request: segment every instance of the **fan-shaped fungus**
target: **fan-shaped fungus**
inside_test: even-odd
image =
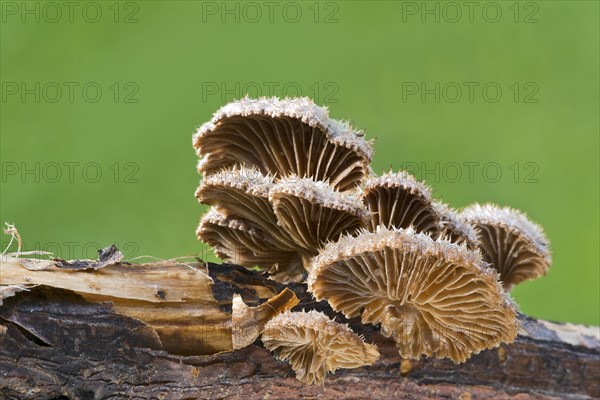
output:
[[[434,240],[428,235],[408,230],[380,228],[375,232],[363,232],[355,237],[344,237],[335,243],[328,244],[313,261],[308,280],[309,289],[318,300],[327,299],[334,310],[343,312],[347,318],[361,316],[363,323],[381,324],[381,333],[395,338],[401,357],[418,359],[422,355],[451,359],[455,362],[464,362],[473,353],[498,346],[502,342],[512,342],[517,334],[516,312],[498,283],[496,274],[485,266],[480,254],[442,239]]]
[[[343,194],[334,190],[325,182],[314,181],[310,179],[291,176],[282,179],[274,185],[270,193],[269,198],[276,214],[279,224],[298,245],[302,249],[311,256],[315,255],[325,242],[337,240],[343,233],[354,233],[365,224],[367,212],[364,206],[357,197],[347,192]]]
[[[227,217],[233,217],[239,220],[250,222],[265,232],[278,232],[273,237],[278,250],[293,251],[297,249],[297,245],[278,227],[277,220],[272,207],[268,200],[269,192],[273,185],[272,178],[261,174],[257,169],[240,166],[235,166],[204,177],[196,192],[196,196],[201,203],[208,204],[215,207]]]
[[[198,165],[198,170],[206,175],[219,171],[223,168],[241,164],[256,167],[264,174],[279,177],[286,176],[290,174],[322,181],[328,181],[333,188],[341,191],[357,187],[368,173],[372,154],[370,143],[365,140],[361,132],[353,129],[347,124],[329,118],[327,109],[316,105],[309,98],[297,98],[289,99],[267,98],[253,99],[245,98],[226,105],[216,112],[211,120],[200,127],[194,136],[193,143],[196,150],[201,159]]]
[[[433,205],[440,220],[439,224],[440,228],[439,234],[435,238],[443,238],[457,244],[465,244],[470,250],[474,250],[478,248],[479,244],[476,231],[472,225],[463,219],[461,219],[456,211],[447,205],[434,200]]]
[[[363,191],[363,200],[369,210],[371,218],[371,230],[375,230],[377,226],[384,226],[388,228],[406,228],[413,226],[417,231],[439,233],[439,217],[436,210],[432,205],[431,189],[423,183],[418,181],[411,175],[403,171],[398,173],[389,173],[379,176],[368,178]]]
[[[508,291],[513,286],[525,280],[532,279],[545,275],[551,263],[551,256],[548,241],[541,227],[529,220],[525,214],[510,208],[503,208],[490,204],[483,205],[475,204],[465,209],[460,215],[463,219],[477,228],[480,245],[484,259],[494,267],[500,275],[500,279]]]
[[[247,222],[226,216],[215,208],[211,208],[202,218],[197,231],[198,238],[214,248],[217,257],[248,268],[259,267],[266,268],[275,280],[284,281],[288,278],[293,278],[303,273],[302,262],[299,253],[292,251],[286,251],[278,248],[277,241],[268,233]]]
[[[271,319],[265,326],[262,336],[262,340],[266,348],[273,352],[278,359],[288,361],[295,372],[297,379],[305,383],[322,385],[327,374],[341,368],[355,368],[372,364],[380,357],[376,346],[366,343],[347,326],[334,322],[322,313],[313,310],[308,312],[285,312]]]
[[[456,212],[447,205],[432,198],[431,189],[422,182],[418,181],[406,171],[396,173],[389,172],[381,176],[374,176],[367,180],[362,197],[370,212],[370,231],[374,231],[381,225],[390,228],[407,228],[412,227],[418,232],[430,233],[434,238],[442,237],[458,244],[465,243],[471,249],[476,249],[478,244],[476,233],[471,225],[458,217]]]

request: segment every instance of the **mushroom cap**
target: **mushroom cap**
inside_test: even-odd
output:
[[[440,233],[435,237],[443,238],[457,244],[464,244],[471,250],[479,249],[479,242],[475,228],[470,223],[465,220],[460,218],[457,212],[446,204],[434,200],[433,205],[436,209],[436,213],[440,216]]]
[[[346,123],[330,119],[327,108],[317,106],[309,98],[294,98],[290,99],[266,98],[252,99],[247,98],[229,103],[217,111],[211,120],[200,127],[193,138],[193,145],[201,158],[198,168],[199,172],[209,174],[226,167],[242,164],[255,166],[264,174],[269,174],[280,177],[290,174],[326,181],[338,190],[345,190],[358,186],[368,173],[372,155],[371,144],[364,139],[362,132],[355,130]]]
[[[282,179],[272,187],[269,198],[280,225],[287,233],[304,251],[309,253],[313,256],[317,254],[319,248],[328,241],[337,240],[343,233],[353,233],[365,225],[367,210],[357,196],[347,192],[343,194],[334,190],[325,182],[315,181],[311,179],[294,176],[289,176]]]
[[[232,217],[238,220],[250,223],[259,228],[264,232],[269,232],[275,241],[278,250],[289,251],[296,251],[297,245],[278,227],[277,220],[272,207],[268,200],[269,192],[273,185],[272,177],[263,175],[256,169],[243,166],[234,166],[204,177],[196,192],[196,196],[201,203],[213,206],[227,217]]]
[[[395,173],[390,172],[383,175],[369,178],[365,185],[362,197],[370,212],[371,218],[371,231],[375,230],[379,225],[389,228],[406,228],[413,226],[416,231],[423,232],[439,233],[439,218],[436,208],[432,205],[433,201],[431,194],[431,189],[422,182],[417,181],[414,177],[405,171]]]
[[[329,243],[313,260],[307,286],[317,300],[327,299],[334,310],[343,312],[347,318],[360,316],[363,323],[381,324],[381,333],[395,338],[401,357],[418,359],[422,355],[451,359],[456,363],[463,362],[473,353],[497,346],[502,342],[512,342],[517,334],[516,311],[498,282],[496,273],[483,262],[480,253],[442,239],[433,240],[429,235],[417,233],[412,229],[390,229],[381,227],[374,232],[363,232],[355,237],[345,236],[336,243]]]
[[[411,175],[405,171],[395,173],[390,172],[380,176],[371,177],[365,185],[363,200],[367,205],[371,214],[370,230],[374,231],[380,225],[390,228],[407,228],[412,227],[418,232],[430,233],[434,238],[443,238],[458,244],[464,243],[471,249],[476,249],[478,245],[477,235],[473,227],[467,222],[459,218],[455,210],[447,205],[432,198],[431,189],[422,182],[418,181]]]
[[[546,274],[551,263],[551,255],[549,242],[540,226],[529,220],[525,214],[517,210],[508,207],[502,208],[492,204],[479,205],[475,204],[461,211],[460,218],[476,227],[484,259],[497,270],[506,289],[508,289],[524,280],[533,279]]]
[[[262,336],[262,340],[266,348],[275,353],[275,358],[288,361],[295,372],[297,379],[307,384],[314,384],[323,385],[327,373],[342,368],[350,369],[373,364],[380,357],[376,346],[366,343],[347,326],[333,321],[321,313],[313,310],[308,312],[293,312],[287,311],[271,319],[265,326]]]
[[[220,258],[248,268],[259,266],[266,269],[272,274],[292,277],[301,274],[303,270],[300,255],[296,252],[282,250],[278,248],[276,240],[267,233],[249,223],[231,217],[227,217],[212,206],[203,216],[196,232],[199,239],[214,248],[216,255]]]

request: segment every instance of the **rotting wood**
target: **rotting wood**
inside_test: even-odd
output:
[[[71,290],[89,301],[100,303],[110,301],[117,313],[135,318],[151,326],[160,337],[164,349],[172,353],[182,355],[200,355],[232,350],[254,341],[260,333],[260,329],[250,330],[248,326],[250,321],[256,324],[258,317],[250,312],[243,315],[238,314],[236,336],[232,331],[232,297],[235,293],[240,295],[247,306],[257,305],[265,299],[275,298],[278,292],[285,290],[285,286],[269,284],[267,280],[257,281],[241,278],[254,276],[251,272],[231,269],[231,276],[220,275],[220,279],[215,280],[210,276],[206,262],[185,263],[165,262],[138,265],[124,264],[111,265],[93,272],[64,269],[53,266],[37,271],[27,270],[15,259],[2,262],[0,273],[2,285],[30,286],[42,285]],[[294,306],[293,292],[289,291],[278,297],[278,303],[272,312],[279,312]],[[268,319],[268,314],[263,313],[263,325]]]
[[[164,337],[170,337],[179,349],[184,342],[185,330],[172,329],[171,336],[162,335],[138,315],[134,319],[123,311],[128,305],[113,296],[103,298],[87,293],[77,294],[66,289],[50,288],[45,284],[5,299],[0,313],[0,398],[49,399],[64,396],[69,399],[146,398],[180,399],[203,398],[367,398],[549,398],[600,398],[600,341],[597,328],[551,323],[520,316],[521,331],[515,343],[475,355],[464,364],[456,365],[447,360],[425,359],[410,361],[400,359],[394,342],[383,337],[371,326],[363,326],[356,320],[348,321],[332,312],[326,303],[315,302],[302,284],[289,285],[301,301],[296,309],[317,309],[342,322],[348,322],[357,333],[365,335],[366,341],[378,344],[382,357],[374,366],[341,371],[327,377],[325,387],[306,386],[296,380],[289,365],[275,360],[259,341],[243,349],[210,355],[178,355],[167,352]],[[195,263],[193,268],[202,268],[211,280],[210,289],[212,313],[230,318],[233,294],[238,293],[248,306],[257,306],[285,288],[259,274],[235,266]],[[186,346],[201,346],[202,341],[217,343],[231,339],[231,329],[214,330],[224,321],[189,323],[196,331],[206,333]],[[169,321],[169,314],[184,306],[186,302],[147,301],[136,299],[131,307],[143,303],[147,310],[155,309],[156,318],[163,315],[165,327],[176,322],[182,327],[184,321]],[[161,263],[161,269],[180,268],[180,263]],[[90,275],[105,271],[109,267],[93,272],[71,272]],[[6,284],[3,265],[0,283]],[[124,267],[132,270],[141,266],[131,265]]]

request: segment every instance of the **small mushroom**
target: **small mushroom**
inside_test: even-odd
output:
[[[505,288],[509,290],[515,285],[523,281],[536,278],[546,274],[551,263],[551,257],[549,242],[540,226],[529,220],[525,214],[510,208],[503,208],[490,204],[483,205],[475,204],[463,210],[460,215],[462,219],[476,227],[484,260],[491,264],[498,272]]]
[[[334,322],[322,313],[313,310],[308,312],[285,312],[268,321],[262,335],[262,340],[266,348],[274,353],[276,359],[288,361],[295,372],[297,379],[307,384],[323,385],[327,374],[341,368],[349,369],[373,364],[379,357],[379,353],[375,345],[365,343],[362,338],[355,334],[348,326]]]
[[[446,204],[440,202],[434,201],[433,204],[437,214],[440,218],[440,229],[439,234],[434,238],[443,238],[457,244],[465,244],[471,251],[479,248],[479,242],[475,228],[468,222],[460,218],[457,212]]]
[[[362,197],[370,212],[371,218],[371,231],[375,230],[380,225],[389,228],[407,228],[411,226],[418,232],[429,232],[437,234],[439,230],[439,217],[436,209],[432,204],[431,189],[423,183],[418,181],[411,175],[404,171],[396,173],[390,172],[381,176],[372,177],[368,179],[365,185]]]
[[[227,217],[232,217],[239,220],[252,223],[263,231],[271,233],[278,251],[295,251],[297,246],[278,226],[276,217],[272,207],[268,200],[269,192],[273,185],[272,177],[263,175],[258,169],[241,166],[235,166],[204,177],[196,192],[196,196],[201,203],[207,204],[215,207]]]
[[[381,324],[381,334],[395,338],[400,356],[417,360],[421,355],[452,359],[455,363],[463,362],[474,353],[514,341],[517,333],[516,311],[497,281],[497,274],[484,263],[480,253],[442,239],[433,240],[428,234],[417,233],[412,229],[389,229],[382,225],[374,232],[363,232],[355,237],[345,236],[335,243],[328,244],[313,261],[308,280],[308,287],[318,301],[326,299],[335,311],[340,311],[348,318],[360,316],[363,323]]]
[[[311,256],[316,255],[319,249],[327,242],[337,240],[343,233],[353,233],[365,225],[367,210],[357,197],[347,192],[343,194],[334,190],[326,183],[293,176],[282,178],[270,191],[269,197],[279,224],[303,251]]]
[[[315,105],[313,101],[307,98],[280,99],[276,98],[263,98],[255,99],[245,98],[226,105],[216,112],[211,120],[200,127],[193,138],[193,145],[201,159],[198,165],[199,173],[211,174],[225,168],[240,164],[257,167],[262,174],[280,177],[291,174],[323,181],[329,181],[332,186],[341,191],[357,187],[368,172],[372,154],[370,143],[365,140],[362,133],[351,128],[348,124],[330,119],[326,108]]]
[[[473,227],[465,221],[458,218],[457,213],[449,206],[432,198],[431,189],[422,182],[417,181],[414,177],[405,171],[395,173],[390,172],[381,176],[374,176],[367,180],[362,197],[370,212],[370,226],[369,230],[374,231],[380,225],[390,228],[407,228],[412,227],[418,232],[430,233],[433,238],[438,238],[442,237],[458,244],[464,243],[471,249],[476,249],[478,245],[476,233]]]
[[[226,216],[215,208],[211,207],[201,220],[197,232],[198,238],[214,248],[216,255],[220,258],[248,268],[261,267],[268,270],[273,279],[284,283],[288,278],[298,280],[304,271],[299,253],[278,248],[277,241],[269,234],[247,222]]]

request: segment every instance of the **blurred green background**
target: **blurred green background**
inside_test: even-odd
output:
[[[1,36],[1,221],[15,222],[23,237],[26,250],[44,249],[72,258],[94,257],[96,245],[119,244],[129,258],[146,255],[164,258],[200,253],[210,259],[209,251],[196,240],[194,230],[203,210],[193,195],[200,178],[195,171],[196,158],[191,145],[192,132],[223,104],[244,95],[307,95],[330,107],[333,118],[348,119],[375,141],[374,170],[407,168],[433,186],[435,195],[457,207],[486,200],[519,208],[544,227],[551,242],[555,260],[547,277],[521,285],[512,293],[526,314],[553,320],[599,325],[599,3],[594,1],[474,2],[470,9],[461,2],[223,2],[171,1],[46,3],[2,1]],[[9,237],[2,237],[3,249]]]

